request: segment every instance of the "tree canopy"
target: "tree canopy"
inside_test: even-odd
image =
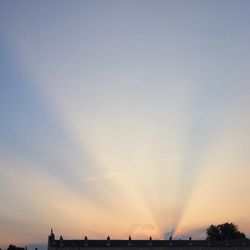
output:
[[[233,223],[227,223],[229,222],[217,225],[212,225],[208,227],[206,231],[207,235],[207,240],[224,240],[241,239],[246,239],[246,235],[242,232],[239,231],[238,226]]]

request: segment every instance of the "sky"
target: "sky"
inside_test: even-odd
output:
[[[198,0],[164,0],[50,1],[12,1],[0,2],[0,215],[0,248],[10,244],[23,245],[46,243],[51,227],[57,236],[62,235],[66,238],[83,238],[102,239],[108,237],[125,240],[129,235],[138,239],[162,239],[164,233],[173,234],[177,239],[191,236],[195,239],[205,238],[205,230],[209,225],[230,222],[236,223],[241,231],[250,236],[250,152],[250,2],[242,0]]]

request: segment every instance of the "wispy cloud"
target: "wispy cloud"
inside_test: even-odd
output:
[[[90,176],[81,180],[83,182],[101,181],[109,180],[117,178],[121,178],[123,175],[122,173],[116,172],[111,172],[105,175],[102,175]]]

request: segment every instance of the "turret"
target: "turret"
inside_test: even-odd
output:
[[[60,246],[63,246],[63,238],[61,234],[60,239]]]
[[[132,244],[132,239],[130,235],[128,241],[128,246],[131,246]]]
[[[55,236],[53,232],[53,230],[51,227],[51,232],[49,236],[48,237],[48,250],[50,250],[50,246],[54,244],[55,242]]]
[[[110,236],[107,237],[106,245],[109,246],[110,246]]]
[[[84,241],[84,246],[88,246],[88,240],[87,236],[85,236]]]
[[[152,246],[152,237],[150,236],[148,245],[151,246]]]

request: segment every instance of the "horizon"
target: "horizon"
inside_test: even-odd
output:
[[[78,240],[76,241],[80,240],[84,241],[86,236],[88,241],[107,241],[107,237],[109,237],[111,242],[113,241],[111,240],[118,241],[130,241],[128,240],[135,241],[150,241],[148,240],[157,241],[173,241],[173,242],[177,241],[181,241],[185,242],[186,241],[188,242],[193,241],[191,242],[209,241],[205,238],[201,239],[193,239],[192,235],[182,235],[174,237],[173,235],[169,235],[171,236],[171,239],[167,237],[159,239],[149,239],[151,238],[150,234],[149,236],[146,240],[146,238],[131,238],[130,234],[126,239],[114,238],[110,237],[111,236],[109,235],[105,238],[90,238],[85,235],[84,235],[80,238],[64,238],[63,235],[59,234],[58,235],[57,237],[55,234],[55,240],[59,241],[61,236],[63,237],[63,241],[65,240],[67,241]],[[16,247],[21,247],[29,249],[47,249],[48,245],[48,242],[44,243],[37,243],[20,245]],[[229,241],[238,241],[243,239],[232,239]],[[6,246],[5,245],[5,249],[7,249],[7,246],[11,245],[10,244]],[[16,245],[14,244],[10,243],[13,245]],[[249,240],[248,237],[247,240]]]
[[[250,158],[249,154],[250,130],[250,31],[250,2],[246,0],[230,1],[136,0],[39,1],[0,1],[0,4],[0,173],[1,178],[0,187],[0,247],[10,244],[30,244],[47,241],[44,234],[51,226],[67,238],[80,237],[83,232],[91,238],[105,238],[107,233],[113,238],[125,238],[129,234],[133,238],[160,238],[167,233],[178,236],[191,235],[194,239],[203,237],[208,225],[232,222],[239,226],[240,230],[250,237],[250,181]]]

